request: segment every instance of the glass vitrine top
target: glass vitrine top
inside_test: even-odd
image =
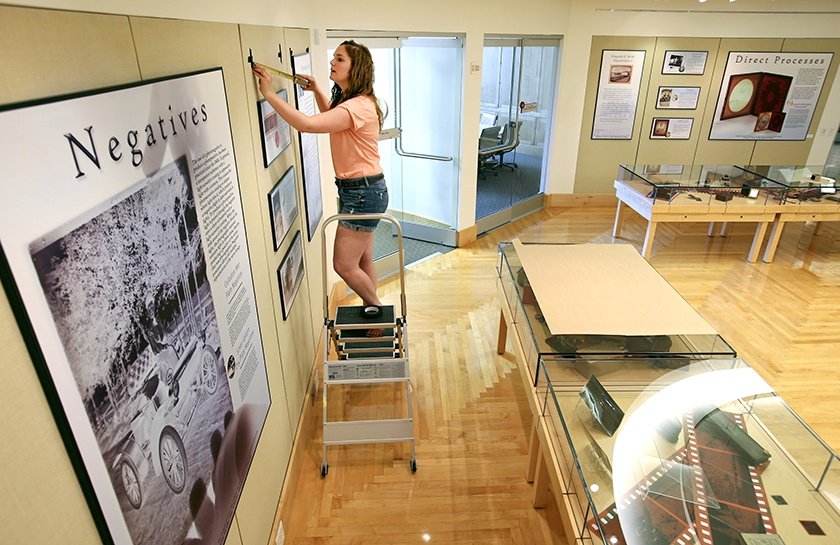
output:
[[[735,351],[719,334],[681,334],[677,331],[659,335],[572,335],[554,334],[549,330],[539,303],[530,288],[528,278],[513,244],[505,242],[499,245],[499,274],[505,294],[505,303],[509,306],[522,342],[541,359],[576,357],[635,357],[648,355],[661,356],[724,356],[735,357]]]
[[[545,424],[549,441],[553,443],[560,462],[571,457],[568,470],[580,480],[576,491],[589,506],[582,522],[588,534],[606,544],[646,545],[660,543],[740,543],[741,534],[779,534],[786,544],[810,543],[808,529],[819,528],[827,542],[840,542],[840,472],[837,455],[820,440],[753,369],[740,359],[642,358],[629,367],[625,361],[556,360],[542,366]],[[706,532],[710,540],[694,539]]]
[[[811,204],[816,203],[834,206],[840,205],[840,195],[837,191],[837,180],[840,173],[840,166],[836,165],[776,165],[772,166],[747,166],[743,168],[762,176],[771,179],[788,188],[783,199],[783,204]]]
[[[701,206],[752,207],[739,211],[744,212],[755,211],[767,204],[784,203],[784,194],[789,190],[788,186],[778,182],[760,171],[750,170],[746,167],[734,165],[620,165],[616,182],[631,188],[642,196],[651,200],[652,204],[695,208]]]

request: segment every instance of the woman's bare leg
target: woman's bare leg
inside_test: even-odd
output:
[[[339,224],[336,233],[333,260],[333,265],[336,272],[361,299],[365,305],[382,305],[376,291],[377,285],[375,268],[373,264],[373,232],[349,229]]]

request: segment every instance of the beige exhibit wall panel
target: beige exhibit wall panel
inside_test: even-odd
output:
[[[0,290],[0,342],[3,348],[4,379],[0,383],[0,400],[3,416],[0,431],[5,439],[0,447],[0,458],[6,462],[0,472],[0,483],[4,492],[0,496],[0,534],[4,543],[57,543],[86,545],[99,542],[99,537],[23,339],[4,290]],[[0,6],[0,104],[8,104],[139,80],[139,76],[128,19],[120,16],[91,15]]]
[[[553,335],[632,335],[715,334],[714,330],[646,260],[630,244],[581,244],[557,245],[523,244],[516,238],[514,245],[549,330]]]
[[[813,115],[806,140],[782,142],[760,141],[756,143],[752,164],[805,164],[811,151],[813,136],[817,131],[824,113],[833,83],[837,73],[837,67],[840,62],[840,39],[809,39],[785,39],[781,51],[784,52],[833,53],[832,63],[828,70],[818,102]]]
[[[702,119],[710,92],[710,85],[720,40],[712,38],[686,38],[662,37],[657,39],[652,53],[653,57],[648,89],[642,89],[643,105],[641,109],[642,125],[636,163],[641,164],[692,164],[699,139],[704,137],[702,130]],[[690,75],[667,73],[663,75],[662,70],[668,51],[704,51],[708,53],[706,65],[702,75]],[[685,140],[654,139],[650,137],[653,120],[657,118],[689,118],[693,120],[689,138]],[[659,108],[659,89],[675,87],[689,88],[700,87],[696,109],[681,109]]]
[[[636,160],[639,136],[644,130],[642,116],[637,113],[643,108],[643,101],[650,77],[652,62],[651,52],[655,45],[655,37],[593,37],[587,74],[586,97],[582,114],[583,118],[581,128],[575,183],[575,193],[614,193],[613,185],[619,164],[629,163],[633,164]],[[626,140],[595,140],[591,139],[603,50],[642,50],[646,51],[641,79],[637,112],[633,127],[633,138]]]

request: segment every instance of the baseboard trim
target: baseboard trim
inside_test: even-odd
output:
[[[546,208],[561,207],[590,206],[616,206],[617,202],[617,197],[613,194],[550,194],[546,196]]]
[[[292,447],[290,460],[282,488],[270,536],[269,543],[275,543],[281,520],[287,527],[287,515],[290,511],[294,500],[294,493],[299,481],[299,477],[303,471],[315,471],[319,468],[303,467],[306,460],[306,445],[312,438],[317,418],[317,410],[320,406],[317,398],[319,383],[319,365],[322,361],[323,353],[324,331],[322,326],[318,342],[315,347],[313,362],[309,375],[304,403],[295,433]],[[340,299],[345,298],[348,289],[346,284],[342,279],[333,285],[329,301],[329,315],[334,316]]]
[[[460,248],[476,240],[477,238],[477,228],[475,224],[465,229],[456,232],[456,246]]]

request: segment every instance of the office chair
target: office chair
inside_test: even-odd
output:
[[[498,150],[496,150],[495,155],[498,155],[498,161],[495,166],[495,168],[507,167],[513,170],[519,167],[515,162],[509,163],[505,163],[503,159],[505,154],[514,150],[520,144],[519,133],[523,121],[509,121],[503,128],[501,138],[502,144]]]
[[[499,132],[503,129],[499,126],[492,126],[482,129],[479,140],[478,161],[478,172],[482,179],[485,179],[485,172],[493,169],[496,164],[490,160],[497,153],[500,148]]]

